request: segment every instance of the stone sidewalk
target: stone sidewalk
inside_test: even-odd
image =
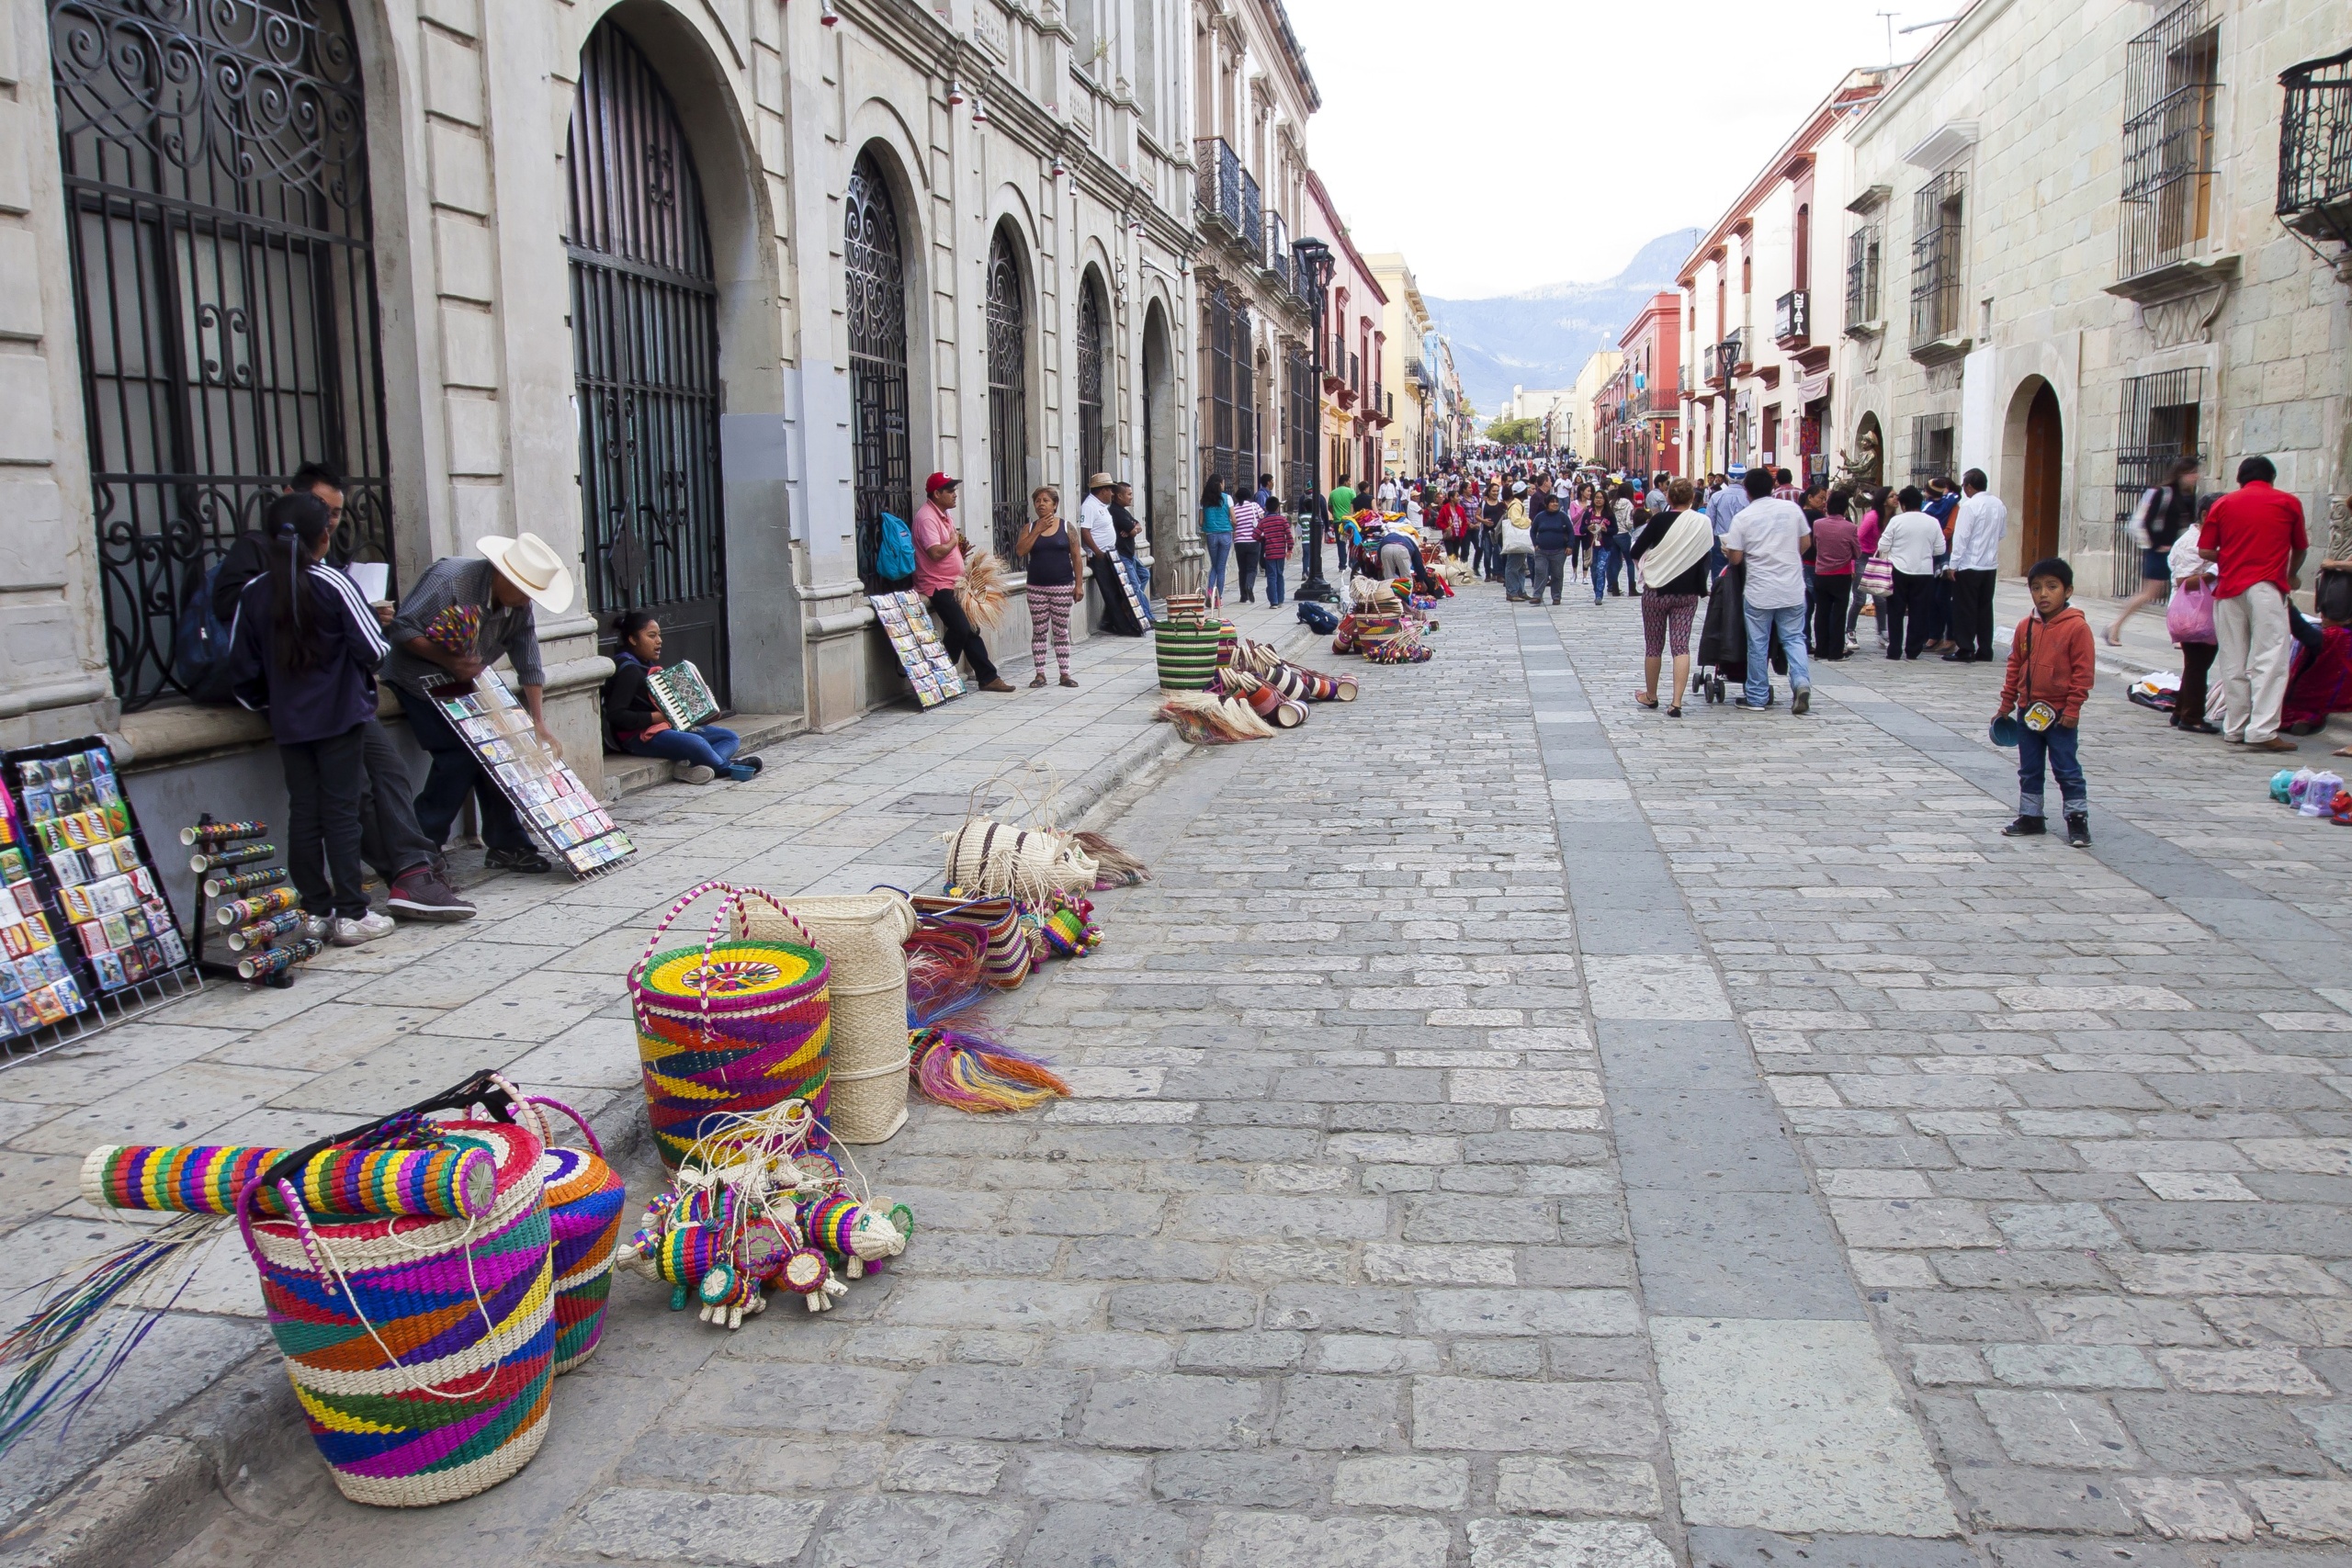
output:
[[[907,703],[830,735],[800,735],[766,748],[766,771],[747,784],[660,785],[620,801],[614,811],[642,852],[626,869],[592,883],[500,875],[469,890],[481,917],[459,926],[405,926],[376,944],[322,954],[288,990],[256,990],[231,981],[72,1047],[0,1069],[0,1291],[39,1283],[78,1258],[119,1245],[121,1235],[77,1199],[78,1166],[90,1146],[117,1142],[302,1143],[420,1098],[489,1065],[572,1102],[625,1147],[642,1129],[623,976],[663,909],[684,887],[715,876],[787,893],[934,885],[941,872],[941,833],[960,819],[974,788],[1028,761],[1051,771],[1057,812],[1067,820],[1182,749],[1172,728],[1151,718],[1159,699],[1150,639],[1096,637],[1075,645],[1077,688],[972,694],[926,713]],[[88,1506],[53,1510],[41,1540],[110,1527],[91,1514],[140,1514],[159,1470],[173,1488],[209,1485],[193,1473],[234,1454],[250,1414],[226,1385],[209,1404],[197,1397],[251,1359],[272,1364],[252,1272],[233,1244],[222,1246],[107,1397],[60,1436],[52,1427],[0,1458],[0,1515],[15,1521],[145,1434],[119,1466],[133,1475],[127,1493],[96,1476]],[[1276,643],[1306,632],[1290,607],[1228,606],[1246,634]],[[1027,650],[997,648],[1007,679],[1026,682]]]

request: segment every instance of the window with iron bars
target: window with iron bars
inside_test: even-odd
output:
[[[2128,45],[2121,201],[2119,227],[2119,274],[2127,279],[2168,265],[2193,252],[2211,231],[2219,33],[2204,0],[2189,0],[2166,13]]]
[[[1917,416],[1912,421],[1910,483],[1924,488],[1930,479],[1939,478],[1954,479],[1956,450],[1956,428],[1954,417],[1948,412]]]
[[[2300,232],[2335,239],[2352,246],[2352,49],[2334,56],[2296,65],[2281,74],[2283,95],[2277,214]]]
[[[2123,383],[2115,484],[2113,565],[2113,590],[2119,596],[2136,591],[2141,578],[2138,547],[2131,536],[2131,522],[2147,491],[2168,482],[2174,462],[2183,457],[2203,460],[2201,407],[2203,369],[2191,367],[2126,379]]]
[[[1849,326],[1881,320],[1882,302],[1882,231],[1880,224],[1873,221],[1856,228],[1849,239],[1849,258],[1846,277],[1846,316]]]
[[[1204,383],[1207,406],[1203,426],[1209,438],[1201,447],[1201,473],[1219,475],[1231,489],[1246,488],[1255,479],[1257,446],[1250,355],[1250,326],[1249,310],[1220,285],[1210,291],[1205,304],[1203,343],[1208,363]]]
[[[1294,345],[1285,354],[1285,381],[1287,415],[1286,464],[1283,479],[1284,501],[1295,510],[1303,503],[1302,498],[1317,488],[1315,469],[1316,412],[1317,401],[1312,357],[1303,347]]]
[[[1911,310],[1914,344],[1922,344],[1957,335],[1961,327],[1961,261],[1965,181],[1960,170],[1945,170],[1915,196]]]

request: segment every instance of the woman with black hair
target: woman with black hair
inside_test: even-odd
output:
[[[327,938],[338,946],[356,946],[394,930],[390,918],[372,911],[364,886],[360,810],[367,782],[364,729],[377,710],[376,671],[390,650],[374,613],[347,576],[323,564],[334,533],[334,514],[316,495],[302,491],[279,496],[265,513],[267,565],[240,593],[232,643],[235,697],[246,708],[266,711],[279,750],[288,798],[286,863],[307,913],[327,923]]]
[[[761,770],[761,757],[739,757],[740,739],[734,731],[705,723],[685,730],[673,727],[653,700],[648,678],[659,671],[663,640],[661,624],[649,611],[637,609],[621,612],[614,621],[616,671],[604,686],[602,701],[609,748],[621,753],[669,761],[674,781],[698,784],[707,784],[722,774],[736,782],[747,781]]]
[[[1230,500],[1219,473],[1209,474],[1201,497],[1201,530],[1209,556],[1209,568],[1204,590],[1210,607],[1221,606],[1227,564],[1234,543],[1234,520]]]

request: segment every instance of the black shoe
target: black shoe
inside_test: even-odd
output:
[[[1810,687],[1799,687],[1794,690],[1792,694],[1792,714],[1797,716],[1804,715],[1809,711]]]
[[[2071,847],[2082,848],[2090,847],[2092,842],[2086,812],[2066,813],[2067,841]]]
[[[1955,651],[1944,653],[1941,657],[1943,662],[1970,662],[1969,656]]]
[[[490,870],[534,874],[544,874],[554,870],[553,866],[536,849],[527,846],[515,849],[492,849],[485,855],[485,867]]]
[[[755,775],[763,770],[763,761],[760,755],[754,754],[750,756],[739,756],[733,760],[732,766],[741,769],[747,769],[751,774]]]
[[[2042,817],[2020,815],[2002,829],[2003,836],[2009,837],[2042,836],[2045,831],[2045,820]]]

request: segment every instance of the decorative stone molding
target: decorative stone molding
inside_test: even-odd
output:
[[[2210,344],[2211,328],[2229,294],[2229,286],[2225,284],[2203,291],[2141,305],[2140,311],[2143,325],[2149,333],[2154,349],[2164,350],[2193,344]]]
[[[1962,384],[1963,372],[1963,360],[1956,359],[1948,363],[1929,366],[1926,370],[1926,388],[1930,394],[1958,391]]]

